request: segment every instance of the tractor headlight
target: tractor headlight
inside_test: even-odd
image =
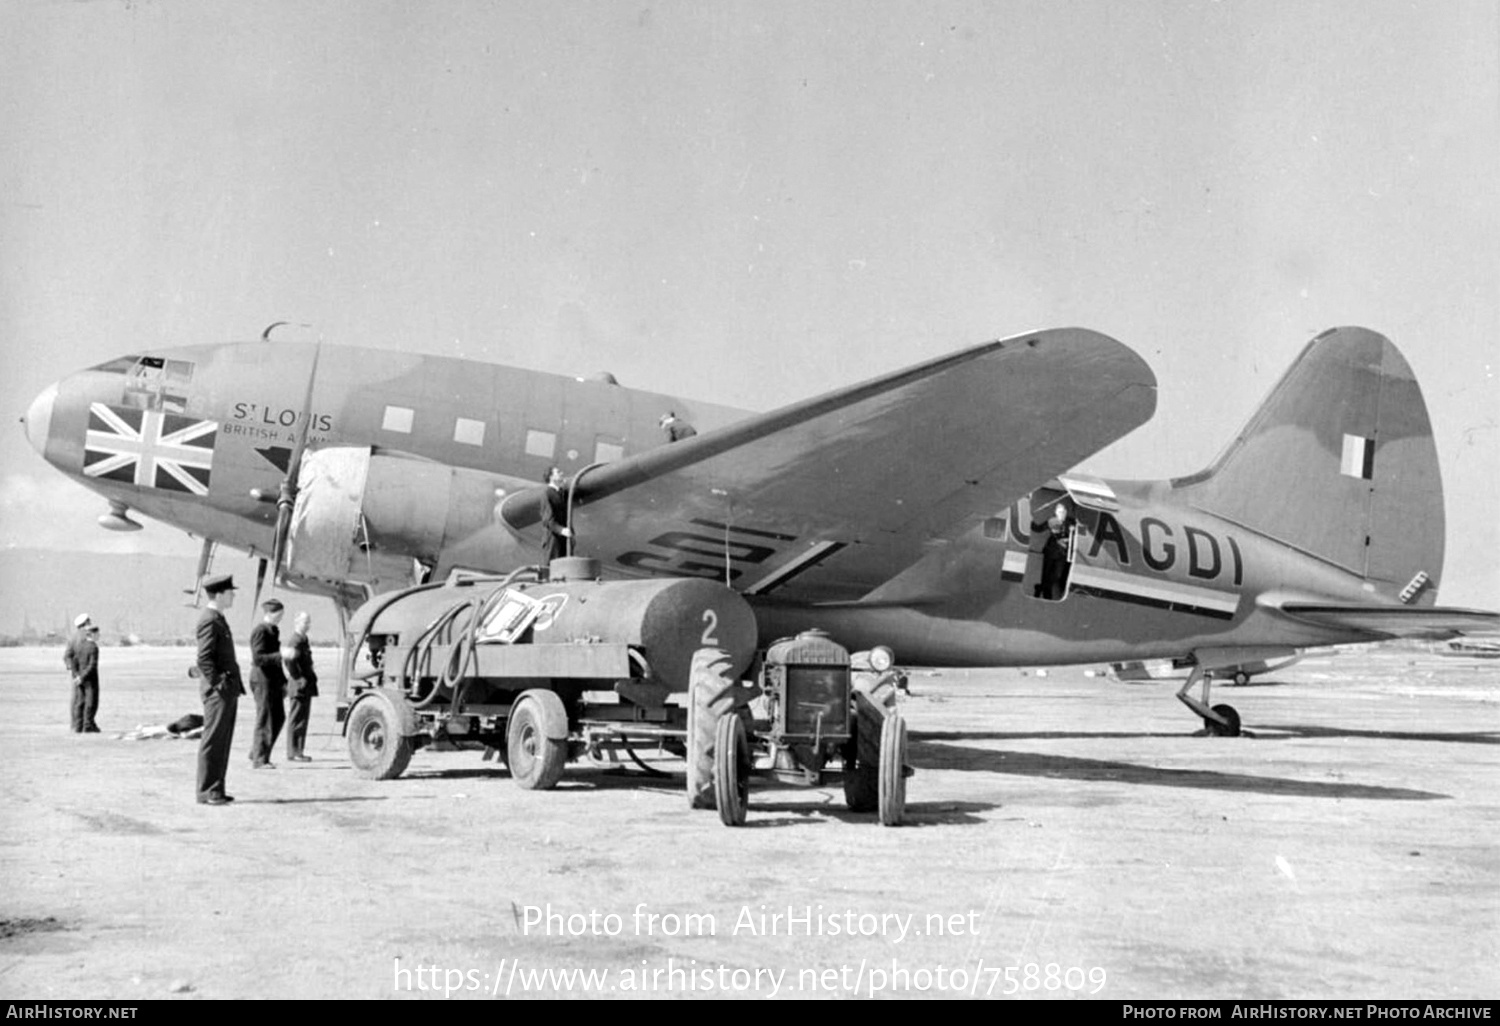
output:
[[[869,660],[871,668],[877,672],[884,672],[894,666],[894,652],[886,646],[878,646],[869,652]]]

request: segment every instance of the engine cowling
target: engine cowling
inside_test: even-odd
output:
[[[492,512],[497,491],[512,491],[530,485],[519,479],[361,447],[330,447],[308,452],[301,465],[296,503],[289,533],[287,571],[294,576],[333,582],[358,581],[376,586],[382,580],[410,581],[411,561],[419,561],[429,567],[459,565],[484,568],[519,564],[534,554],[522,538],[496,524]]]

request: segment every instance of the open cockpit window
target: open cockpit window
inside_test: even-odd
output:
[[[187,404],[187,393],[193,376],[194,362],[150,356],[137,356],[124,371],[126,377],[121,404],[132,408],[180,413],[185,412]]]

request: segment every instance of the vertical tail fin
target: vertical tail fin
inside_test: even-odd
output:
[[[1434,601],[1444,554],[1444,505],[1436,449],[1425,402],[1409,365],[1389,339],[1363,328],[1347,327],[1327,330],[1312,340],[1233,441],[1206,471],[1173,482],[1174,487],[1189,489],[1194,504],[1334,564],[1377,584],[1381,593],[1424,606]]]

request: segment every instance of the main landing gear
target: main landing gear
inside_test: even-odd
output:
[[[1236,710],[1228,704],[1210,705],[1212,674],[1200,665],[1195,665],[1185,683],[1177,693],[1177,697],[1203,720],[1207,735],[1234,737],[1241,735],[1240,719]],[[1201,683],[1201,698],[1196,698],[1189,693],[1194,685]]]

